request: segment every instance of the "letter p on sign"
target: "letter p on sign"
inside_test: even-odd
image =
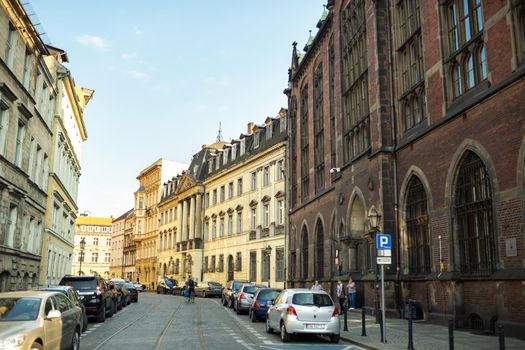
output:
[[[389,234],[377,234],[376,237],[376,245],[378,250],[392,249],[391,248],[391,235]]]

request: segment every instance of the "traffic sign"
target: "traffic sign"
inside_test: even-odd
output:
[[[377,253],[378,256],[387,257],[391,257],[391,250],[389,249],[381,249],[383,250],[378,250]]]
[[[390,264],[392,263],[391,258],[392,257],[377,257],[377,264],[380,265]]]
[[[378,250],[381,250],[386,249],[390,250],[392,245],[391,239],[391,235],[389,234],[377,234],[376,237],[376,246]]]

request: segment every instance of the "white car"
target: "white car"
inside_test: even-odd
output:
[[[143,290],[143,285],[141,283],[137,282],[132,282],[133,285],[137,291],[142,292]]]
[[[78,350],[80,345],[80,335],[82,323],[82,309],[74,304],[63,294],[59,292],[41,291],[21,291],[0,293],[0,349],[35,350],[51,350],[66,349]]]
[[[275,330],[279,330],[282,342],[288,342],[293,334],[312,334],[329,336],[331,342],[335,343],[339,342],[340,336],[340,327],[339,310],[328,293],[321,291],[312,291],[308,289],[285,289],[278,295],[269,308],[266,323],[266,329],[267,333],[271,333]]]

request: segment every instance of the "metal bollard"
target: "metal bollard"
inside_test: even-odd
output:
[[[365,326],[366,319],[365,321],[366,313],[363,305],[362,310],[362,331],[361,336],[367,336],[366,331],[366,324]]]
[[[344,305],[344,329],[342,330],[347,331],[348,331],[347,316],[347,309]]]
[[[407,350],[414,350],[413,339],[413,333],[412,314],[412,305],[413,304],[409,303],[409,310],[408,329],[408,345]]]
[[[504,334],[503,327],[500,323],[500,325],[498,325],[498,329],[499,345],[499,350],[505,350],[505,339]]]
[[[448,326],[449,342],[449,350],[454,350],[454,341],[453,328],[454,330],[453,318],[449,318]]]
[[[379,316],[380,327],[380,331],[381,343],[384,343],[384,332],[382,316],[382,310],[378,310],[380,311]]]

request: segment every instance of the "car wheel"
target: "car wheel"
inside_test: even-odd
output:
[[[79,350],[80,346],[80,332],[77,328],[72,336],[72,340],[70,348],[72,350]]]
[[[228,306],[229,308],[233,308],[233,303],[230,297],[228,300]]]
[[[157,292],[156,290],[157,294],[160,294],[160,292],[158,288],[157,287]]]
[[[97,315],[97,322],[101,323],[105,322],[106,314],[106,309],[104,304],[101,309]]]
[[[270,327],[270,321],[268,317],[266,320],[265,326],[266,332],[271,334],[274,331],[273,328]]]
[[[239,316],[242,312],[239,307],[238,302],[236,308],[236,312]]]
[[[226,306],[227,304],[227,302],[225,298],[223,296],[222,302],[223,306]]]
[[[280,335],[281,341],[284,342],[288,342],[290,339],[290,335],[287,331],[284,322],[281,322]]]
[[[35,342],[31,345],[30,350],[43,350],[43,346],[39,343]]]
[[[330,342],[333,343],[338,343],[340,339],[340,335],[338,334],[334,334],[330,336]]]
[[[251,322],[255,322],[254,323],[257,321],[257,317],[256,317],[254,312],[252,311],[251,310],[250,316]]]
[[[83,317],[82,332],[85,332],[87,330],[88,324],[88,318],[86,313],[83,313]]]
[[[112,317],[116,312],[116,308],[115,304],[113,300],[111,300],[111,305],[109,311],[108,317]]]
[[[205,298],[206,298],[206,293],[204,290],[202,297]]]

